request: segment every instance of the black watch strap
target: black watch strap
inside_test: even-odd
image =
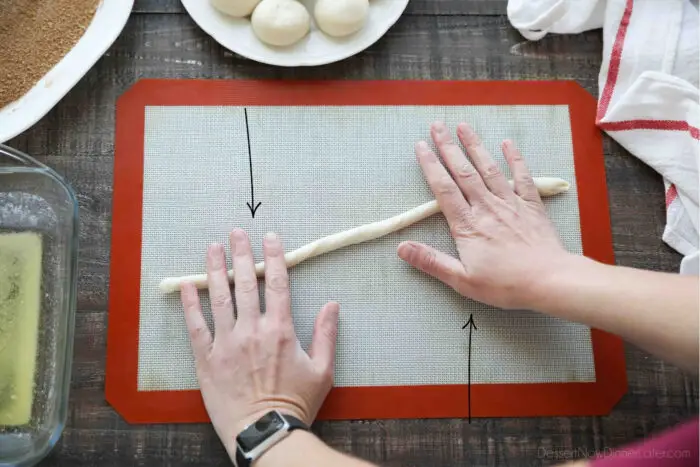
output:
[[[295,430],[300,429],[308,431],[309,427],[302,421],[294,416],[281,414],[289,425],[289,430],[290,432]]]
[[[281,414],[281,416],[285,419],[289,426],[288,432],[301,429],[302,430],[309,431],[309,427],[301,420],[291,415]],[[236,467],[250,467],[251,461],[247,458],[244,455],[240,449],[237,449],[236,454]]]

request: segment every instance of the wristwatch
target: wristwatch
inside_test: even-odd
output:
[[[308,426],[303,422],[295,417],[283,414],[278,411],[274,410],[264,415],[254,422],[245,427],[241,433],[236,437],[236,457],[235,462],[237,467],[250,467],[253,461],[257,459],[270,448],[286,437],[293,431],[298,429],[309,430]]]

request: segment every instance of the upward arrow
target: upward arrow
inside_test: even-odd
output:
[[[249,124],[248,119],[247,108],[244,108],[245,124],[246,129],[247,143],[249,163],[250,179],[251,189],[251,202],[246,203],[250,211],[253,219],[257,210],[260,206],[262,202],[255,203],[254,192],[253,166],[252,159],[252,155],[250,137]]]
[[[461,328],[464,329],[469,328],[468,349],[468,422],[471,423],[471,404],[472,400],[471,395],[471,360],[472,338],[472,332],[477,329],[473,319],[473,315],[470,314],[468,322]]]

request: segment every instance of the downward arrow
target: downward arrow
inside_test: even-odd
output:
[[[253,166],[252,159],[252,155],[250,137],[249,124],[248,119],[247,108],[244,108],[245,123],[246,129],[247,142],[249,161],[250,180],[251,188],[251,202],[246,203],[250,211],[253,219],[257,210],[260,206],[262,202],[255,203],[254,192]]]
[[[469,321],[461,328],[464,329],[469,328],[468,349],[468,422],[471,423],[471,404],[472,400],[471,395],[471,360],[472,338],[472,332],[477,329],[477,328],[473,320],[473,316],[474,315],[470,314]]]

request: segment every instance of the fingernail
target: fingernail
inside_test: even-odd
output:
[[[399,258],[405,261],[408,261],[408,259],[412,253],[417,248],[412,243],[408,242],[403,242],[405,243],[400,244],[397,251]]]
[[[416,157],[420,160],[421,158],[427,161],[437,160],[435,156],[428,145],[425,141],[419,141],[415,146]]]
[[[468,124],[464,123],[460,123],[458,126],[458,131],[466,135],[469,135],[473,133],[473,131],[471,127]]]
[[[440,121],[436,121],[431,124],[431,129],[439,133],[443,132],[445,129],[445,125],[444,123]]]
[[[231,255],[235,255],[237,251],[237,245],[242,242],[246,241],[246,236],[245,232],[241,229],[235,229],[230,233],[231,242],[230,240],[231,248]]]
[[[242,241],[246,239],[246,235],[244,231],[241,229],[234,229],[231,234],[232,238],[237,241]]]
[[[219,244],[213,244],[209,247],[208,251],[211,264],[215,268],[222,267],[225,261],[222,257],[223,257],[224,251],[223,245]]]
[[[274,232],[267,232],[265,235],[265,240],[270,241],[274,241],[278,240],[278,235]]]

